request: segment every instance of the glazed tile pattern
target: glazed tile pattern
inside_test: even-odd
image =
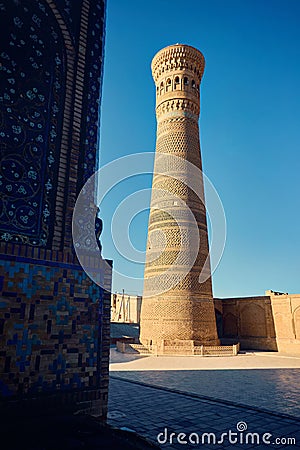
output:
[[[0,306],[0,329],[1,349],[2,395],[7,396],[57,390],[68,390],[76,388],[89,388],[97,386],[100,375],[98,354],[101,337],[103,317],[103,301],[101,288],[91,283],[87,276],[78,265],[61,263],[57,266],[49,261],[31,260],[19,257],[12,261],[9,257],[0,263],[6,276],[0,278],[1,299]]]
[[[66,0],[34,0],[8,1],[1,2],[1,28],[4,38],[0,43],[0,188],[2,194],[0,204],[0,241],[57,249],[71,246],[71,231],[72,213],[78,192],[97,167],[99,142],[99,107],[101,98],[103,47],[104,49],[105,0],[80,0],[73,2]]]
[[[64,73],[66,69],[64,50],[59,39],[60,31],[57,21],[50,19],[51,12],[48,6],[33,2],[23,1],[21,6],[12,1],[1,10],[1,20],[9,26],[7,38],[1,41],[0,57],[1,61],[0,81],[1,85],[0,98],[1,124],[1,189],[2,193],[0,226],[1,226],[1,240],[27,243],[31,245],[45,246],[52,232],[53,200],[56,194],[55,178],[57,173],[59,137],[63,111],[63,93],[65,89]]]

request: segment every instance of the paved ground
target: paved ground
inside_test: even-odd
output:
[[[194,448],[217,449],[247,449],[253,448],[300,449],[300,407],[299,374],[300,358],[266,354],[254,354],[222,358],[180,357],[182,358],[158,357],[134,358],[128,355],[121,355],[112,351],[111,364],[111,376],[109,400],[109,423],[118,427],[127,427],[156,443],[160,433],[160,448],[165,449]],[[187,443],[177,443],[178,433],[186,433],[178,437]],[[246,433],[258,433],[247,438],[250,442],[246,443]],[[297,444],[287,441],[288,438],[294,438]],[[264,433],[269,446],[262,441]],[[222,442],[222,433],[227,433]],[[247,427],[247,431],[242,432],[243,427]],[[209,437],[203,433],[212,433]],[[269,369],[258,369],[265,366]]]
[[[281,369],[279,368],[290,369],[295,368],[300,370],[300,356],[280,354],[276,352],[248,352],[244,354],[239,354],[238,357],[231,356],[215,357],[202,357],[188,356],[184,357],[168,356],[137,356],[130,354],[123,354],[119,352],[113,347],[111,349],[110,370],[114,371],[129,370],[133,371],[146,370],[204,370],[219,369],[223,370],[240,369]]]
[[[157,436],[160,435],[160,449],[196,448],[215,449],[250,449],[254,448],[261,449],[267,448],[286,449],[291,448],[300,449],[300,421],[264,413],[254,410],[222,404],[194,397],[188,394],[181,394],[151,387],[139,385],[134,382],[117,379],[112,376],[110,382],[109,408],[110,414],[108,421],[111,425],[128,428],[154,442],[158,442]],[[177,440],[179,433],[185,433],[186,436],[181,436],[181,440],[187,440],[192,439],[192,444],[180,444]],[[249,438],[248,443],[240,444],[242,435],[245,442],[247,432],[259,434]],[[287,445],[287,438],[293,438],[297,441],[295,445]],[[228,433],[232,430],[231,441],[228,436],[222,438],[222,433]],[[203,433],[213,433],[210,437],[210,445],[208,445],[208,436]],[[270,445],[263,445],[263,435]],[[199,444],[197,444],[197,435],[199,439]],[[239,443],[234,443],[237,438]],[[247,431],[241,431],[247,427]],[[277,438],[279,443],[275,444]],[[171,432],[176,434],[171,436]]]
[[[300,418],[300,385],[299,381],[300,367],[300,358],[268,353],[251,353],[234,357],[149,357],[139,358],[121,354],[112,349],[110,371],[119,377],[135,381],[141,381],[151,385],[170,388],[226,401],[295,416]]]

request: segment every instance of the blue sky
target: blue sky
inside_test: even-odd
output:
[[[227,223],[227,239],[223,257],[213,276],[214,295],[219,297],[234,296],[263,295],[266,289],[300,294],[299,274],[300,248],[299,230],[300,218],[300,29],[300,2],[296,0],[204,0],[174,1],[164,0],[108,0],[107,13],[103,92],[101,113],[100,166],[105,165],[117,158],[135,153],[154,152],[156,127],[155,112],[155,89],[150,70],[151,61],[156,52],[165,46],[179,42],[189,44],[201,50],[207,62],[201,85],[200,139],[204,171],[217,190],[224,207]],[[102,239],[104,257],[113,259],[115,269],[126,274],[127,280],[114,275],[112,291],[120,291],[124,288],[127,293],[142,293],[143,264],[131,263],[119,255],[112,242],[110,228],[113,214],[119,203],[137,190],[151,188],[151,175],[143,174],[126,180],[113,188],[107,195],[101,205],[101,214],[104,224]],[[146,246],[148,212],[144,211],[134,218],[129,228],[132,244],[139,250],[144,251]],[[115,231],[121,241],[127,225],[120,220]],[[145,169],[151,171],[151,160]]]

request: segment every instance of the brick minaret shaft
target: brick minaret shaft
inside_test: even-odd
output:
[[[141,315],[141,328],[140,341],[147,346],[153,345],[162,346],[164,341],[171,345],[180,340],[181,344],[208,345],[218,344],[210,271],[206,213],[205,205],[189,186],[177,179],[185,175],[189,178],[188,172],[184,164],[186,160],[202,171],[198,124],[200,109],[200,100],[199,89],[205,63],[202,53],[191,46],[176,44],[160,50],[153,59],[151,68],[156,87],[157,140],[148,231],[148,237],[144,278],[144,291]],[[167,198],[169,194],[182,200],[191,211],[196,221],[196,228],[199,233],[200,243],[195,262],[190,264],[190,256],[194,241],[191,236],[193,225],[191,220],[184,212],[179,225],[174,218],[174,214],[178,217],[179,202]],[[208,279],[203,283],[199,283],[199,276],[208,257],[207,271]],[[170,154],[179,157],[179,165],[175,162],[166,162]],[[197,182],[204,198],[202,172]],[[176,285],[176,278],[188,267],[186,275]],[[172,273],[165,272],[172,267]],[[181,257],[176,260],[181,251]]]

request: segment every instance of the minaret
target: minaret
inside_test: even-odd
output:
[[[189,45],[175,44],[158,51],[152,62],[152,73],[156,87],[157,138],[148,233],[144,279],[144,289],[141,316],[140,342],[148,347],[155,346],[162,350],[166,345],[173,346],[175,354],[177,346],[218,345],[218,341],[213,300],[210,268],[206,213],[204,195],[198,124],[200,109],[200,101],[199,88],[204,69],[205,61],[201,52]]]

